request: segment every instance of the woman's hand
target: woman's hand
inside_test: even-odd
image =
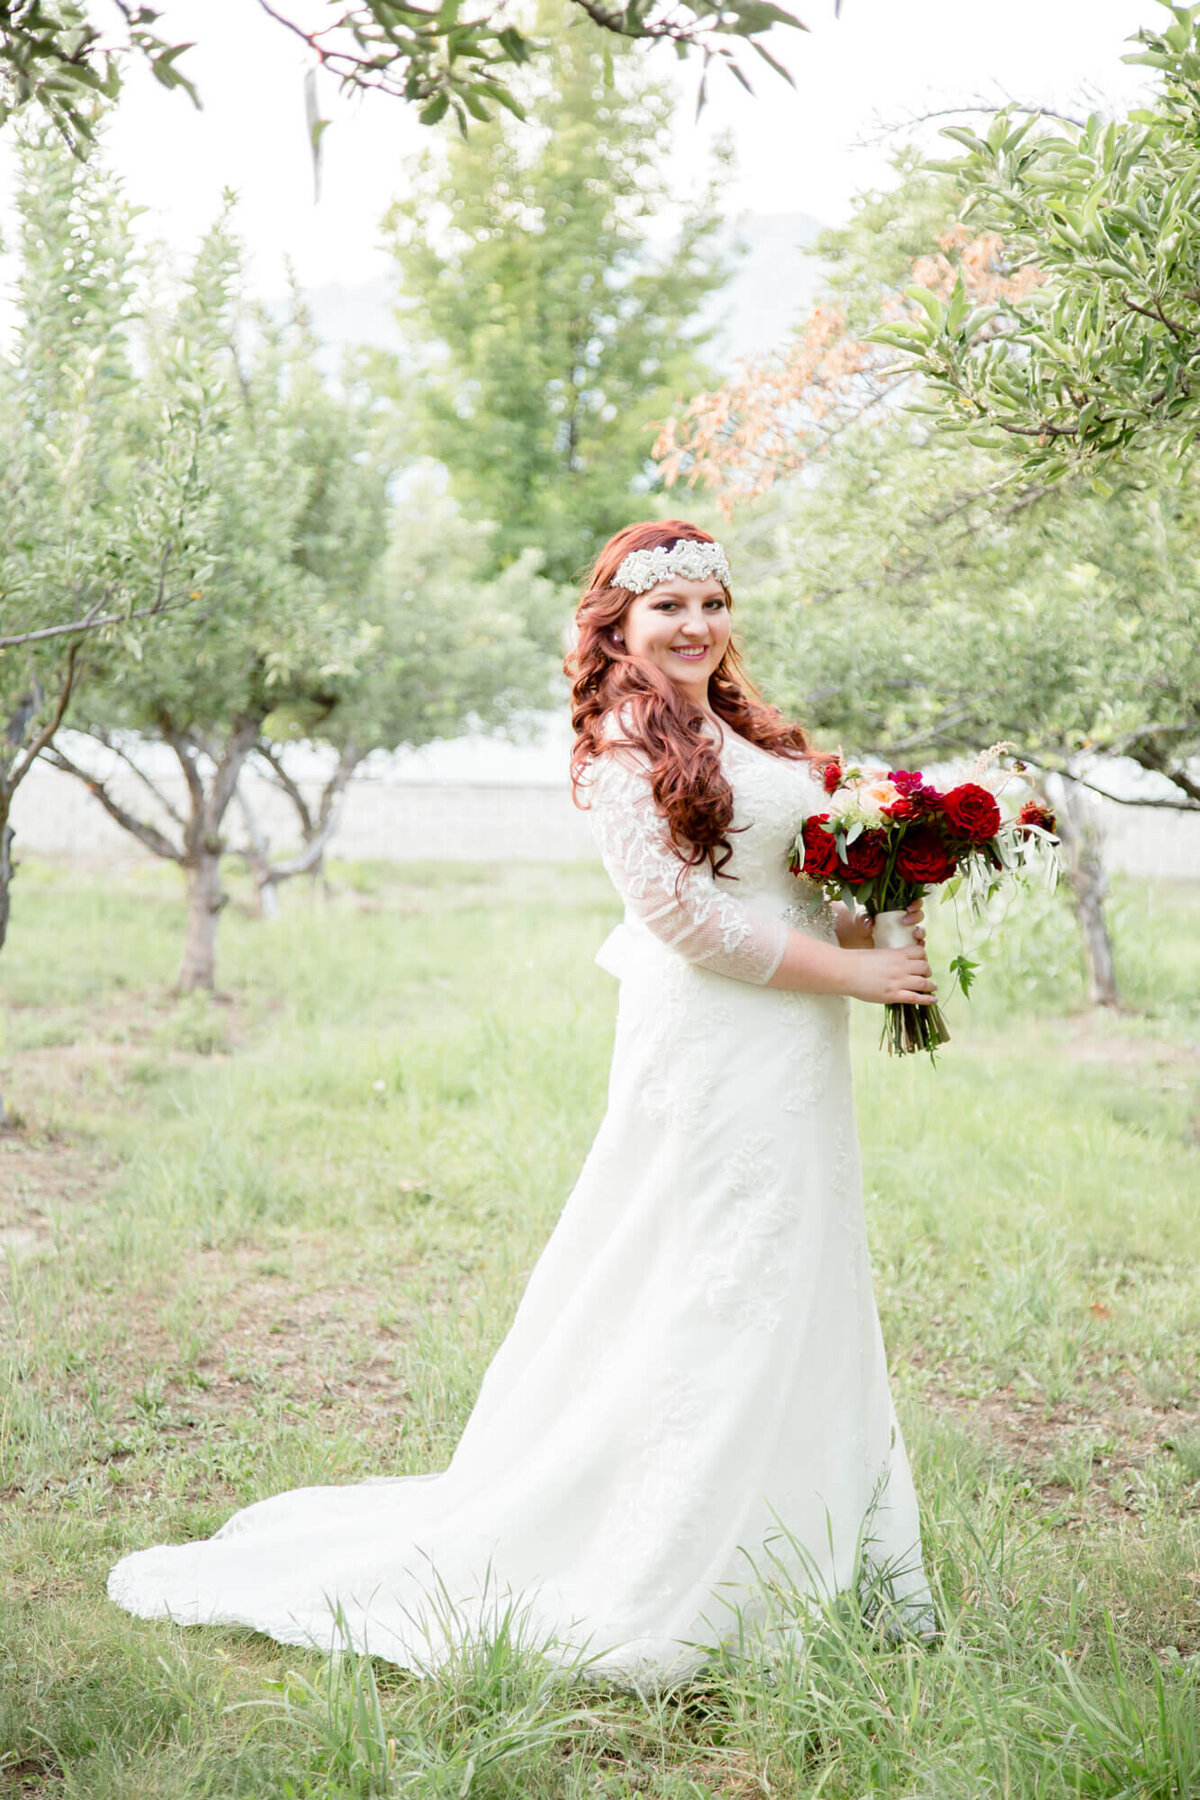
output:
[[[833,906],[835,928],[839,944],[843,949],[867,949],[873,947],[874,920],[869,913],[838,901]]]
[[[874,918],[867,911],[837,901],[833,907],[835,927],[839,945],[846,949],[868,949],[874,947]],[[919,899],[910,903],[903,916],[905,924],[913,928],[917,943],[924,944],[925,938],[923,900]]]
[[[883,1004],[905,1003],[931,1004],[936,995],[936,988],[923,944],[892,950],[872,948],[854,957],[853,962],[847,965],[848,981],[845,991],[853,997],[870,1003]]]
[[[915,933],[918,943],[924,944],[925,940],[923,899],[918,899],[910,903],[903,915],[905,924],[915,928]]]

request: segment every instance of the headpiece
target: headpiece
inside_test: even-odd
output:
[[[613,585],[636,594],[647,592],[671,576],[698,581],[715,578],[728,588],[731,581],[731,571],[725,551],[719,543],[680,538],[673,545],[633,550],[622,560],[613,579]]]

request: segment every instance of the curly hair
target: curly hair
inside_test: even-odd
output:
[[[712,544],[712,536],[688,522],[671,520],[632,524],[615,535],[598,555],[575,615],[576,640],[563,665],[572,683],[571,714],[575,737],[571,760],[572,789],[577,806],[589,765],[600,756],[625,749],[646,758],[655,806],[664,818],[682,864],[688,868],[708,860],[719,875],[732,855],[733,794],[721,768],[719,750],[706,727],[706,715],[655,665],[630,653],[611,636],[635,595],[613,583],[622,559],[632,551],[674,545],[683,539]],[[825,760],[813,752],[808,735],[799,725],[784,723],[778,710],[765,704],[745,675],[732,638],[709,682],[708,695],[711,710],[737,734],[767,751],[790,759]],[[610,714],[620,721],[616,736],[608,724]]]

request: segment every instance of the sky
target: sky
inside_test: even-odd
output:
[[[698,178],[718,133],[732,137],[738,164],[730,210],[807,213],[829,224],[844,220],[856,192],[887,179],[890,140],[881,130],[927,110],[1010,96],[1028,103],[1129,105],[1144,86],[1145,72],[1121,64],[1126,37],[1162,12],[1153,0],[970,0],[845,0],[836,19],[833,0],[790,0],[811,30],[773,32],[770,45],[794,73],[794,91],[760,64],[751,98],[723,73],[709,78],[710,100],[698,124],[692,121],[698,69],[656,49],[650,59],[682,93],[674,164],[681,189]],[[322,198],[314,204],[304,113],[305,47],[265,16],[255,0],[163,0],[160,30],[174,41],[196,39],[184,65],[201,90],[205,109],[197,114],[183,93],[163,91],[143,70],[132,70],[109,141],[109,154],[145,214],[140,229],[187,251],[213,219],[226,186],[240,192],[242,231],[253,252],[253,285],[265,295],[281,292],[286,258],[305,286],[363,283],[388,272],[377,226],[390,200],[407,189],[407,171],[428,134],[402,102],[385,96],[342,100],[331,81],[322,89],[322,108],[334,121],[325,135]],[[0,136],[0,210],[7,211],[12,161],[6,134]],[[317,0],[284,0],[284,11],[320,15]],[[110,0],[91,0],[94,19],[107,25],[115,15]]]

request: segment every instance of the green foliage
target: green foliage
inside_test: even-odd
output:
[[[1194,622],[1198,599],[1193,556],[1200,498],[1193,482],[1159,491],[1127,489],[1107,501],[1074,487],[1036,506],[1004,506],[1004,471],[997,459],[897,421],[844,439],[816,485],[789,493],[787,517],[774,524],[767,554],[788,572],[766,582],[747,608],[745,631],[754,666],[776,700],[851,748],[920,756],[972,751],[1004,738],[1040,764],[1083,770],[1101,755],[1127,755],[1176,783],[1178,802],[1186,807],[1192,784],[1186,765],[1200,739],[1200,671]]]
[[[214,396],[192,367],[157,407],[144,405],[132,371],[130,337],[136,279],[129,207],[98,163],[80,164],[46,138],[23,145],[18,196],[20,271],[17,283],[18,324],[13,352],[0,366],[0,407],[3,411],[0,558],[0,632],[42,631],[89,618],[110,618],[122,628],[90,642],[106,641],[136,659],[146,635],[136,623],[151,607],[172,607],[186,598],[204,559],[196,543],[207,498],[197,460],[199,440],[211,426]],[[17,693],[35,681],[49,690],[69,636],[0,653],[0,703],[10,715]]]
[[[497,106],[521,116],[521,103],[508,84],[509,70],[526,63],[542,49],[500,5],[465,18],[461,0],[424,7],[407,0],[361,0],[338,9],[317,32],[276,5],[266,9],[279,25],[302,39],[310,54],[346,88],[388,93],[418,106],[420,122],[435,126],[449,111],[465,135],[470,120],[488,120]],[[97,99],[116,96],[124,64],[139,54],[163,87],[184,89],[199,106],[199,96],[178,61],[192,45],[171,42],[157,34],[160,11],[131,0],[111,0],[126,27],[123,38],[107,42],[78,0],[19,0],[0,9],[0,123],[28,106],[39,108],[71,147],[82,154],[94,138]],[[769,0],[685,0],[680,5],[657,0],[628,0],[623,7],[608,7],[595,0],[572,0],[591,21],[598,45],[611,33],[620,40],[668,41],[682,57],[694,50],[702,57],[701,106],[709,65],[725,66],[747,90],[751,85],[741,63],[741,46],[749,46],[775,73],[791,78],[761,40],[775,25],[806,29],[796,17]],[[327,122],[318,118],[310,126],[314,155]]]
[[[175,62],[189,45],[170,45],[152,29],[160,14],[131,0],[113,0],[128,29],[123,45],[106,44],[85,7],[74,0],[16,0],[0,9],[0,126],[27,108],[35,108],[76,154],[83,156],[92,144],[103,102],[114,99],[119,91],[122,53],[139,52],[163,87],[184,89],[198,105],[195,89]]]
[[[204,240],[178,295],[146,320],[143,388],[152,406],[169,409],[176,394],[197,382],[215,398],[201,445],[209,496],[203,539],[208,566],[199,604],[167,619],[142,659],[104,667],[103,681],[84,691],[74,723],[219,738],[244,717],[264,718],[276,701],[302,689],[318,671],[331,680],[370,645],[372,631],[361,615],[362,590],[386,543],[386,467],[373,457],[362,396],[340,397],[329,391],[315,367],[316,346],[299,305],[281,326],[245,306],[241,254],[229,207]]]
[[[945,133],[965,149],[966,157],[945,167],[965,194],[964,214],[974,230],[998,234],[991,264],[998,274],[1036,270],[1040,284],[981,309],[971,304],[970,284],[961,277],[950,298],[909,290],[918,315],[910,323],[881,325],[873,339],[901,350],[903,366],[924,376],[944,430],[1005,446],[1026,479],[1052,483],[1080,466],[1103,486],[1116,468],[1133,462],[1153,480],[1174,480],[1189,465],[1200,416],[1196,365],[1200,335],[1200,297],[1194,277],[1200,250],[1200,8],[1162,1],[1170,23],[1138,32],[1139,51],[1125,59],[1157,69],[1161,88],[1154,105],[1115,122],[1093,114],[1081,128],[1044,129],[1038,120],[1004,111],[982,135],[958,126]]]
[[[1200,801],[1190,762],[1200,744],[1200,652],[1194,622],[1200,597],[1193,547],[1200,524],[1200,488],[1191,474],[1178,481],[1127,480],[1106,496],[1077,479],[1044,487],[1016,484],[1004,445],[942,430],[940,416],[928,418],[928,384],[920,382],[836,438],[812,481],[782,485],[734,529],[739,571],[751,593],[740,616],[752,666],[776,702],[852,752],[884,752],[908,760],[970,752],[1004,739],[1040,765],[1086,775],[1104,756],[1125,755],[1168,781],[1159,794],[1186,808]],[[865,197],[848,224],[830,238],[838,300],[860,325],[878,314],[916,255],[933,255],[952,222],[953,184],[903,156],[895,188]]]
[[[646,243],[645,225],[671,203],[664,175],[671,110],[667,96],[623,53],[613,59],[588,31],[546,24],[549,45],[534,92],[537,129],[491,123],[423,162],[416,197],[393,208],[388,228],[410,305],[401,316],[431,347],[423,388],[426,447],[450,468],[454,489],[471,518],[497,520],[492,567],[504,567],[528,547],[542,551],[550,578],[568,582],[613,531],[648,510],[650,431],[680,387],[701,378],[695,310],[726,278],[713,242],[720,223],[715,191],[684,218],[676,248],[655,254]]]
[[[11,877],[8,818],[13,794],[40,752],[51,743],[73,695],[104,666],[136,665],[167,618],[192,604],[206,569],[210,479],[201,447],[213,429],[218,396],[199,368],[181,351],[177,382],[152,403],[134,379],[129,339],[135,279],[130,210],[98,163],[78,163],[48,135],[23,144],[18,198],[20,269],[17,283],[18,325],[12,352],[0,362],[0,641],[0,740],[0,945],[4,942]]]
[[[492,527],[467,522],[433,469],[417,466],[406,471],[401,492],[388,511],[388,548],[365,590],[360,609],[373,630],[370,647],[349,670],[317,680],[307,695],[294,696],[271,713],[263,733],[280,747],[289,739],[309,738],[354,755],[453,736],[467,727],[507,727],[518,715],[550,703],[552,679],[562,665],[561,631],[570,599],[539,573],[541,558],[531,550],[491,580],[479,574],[488,559]]]

